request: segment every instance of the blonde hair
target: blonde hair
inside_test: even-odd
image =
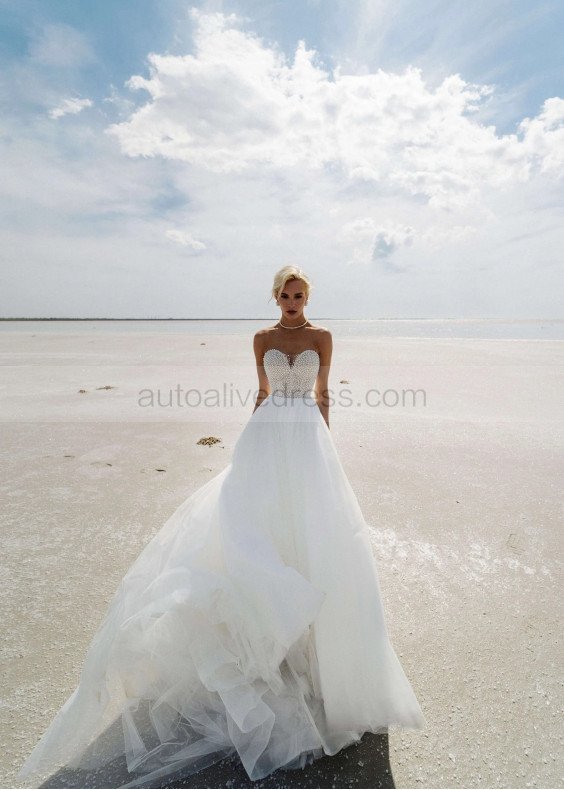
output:
[[[287,265],[275,273],[272,290],[272,297],[276,298],[282,293],[287,282],[293,280],[300,280],[304,282],[306,299],[308,298],[311,291],[315,286],[307,274],[300,268],[294,265]]]

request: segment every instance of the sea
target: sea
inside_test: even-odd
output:
[[[564,319],[461,319],[455,318],[427,319],[333,319],[308,317],[312,323],[329,329],[335,337],[366,337],[490,339],[525,340],[564,340]],[[276,318],[258,319],[100,319],[0,320],[0,332],[58,332],[73,333],[82,332],[157,333],[216,334],[236,334],[251,335],[261,328],[274,325]]]

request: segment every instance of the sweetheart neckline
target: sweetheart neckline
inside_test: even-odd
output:
[[[296,360],[305,353],[312,352],[316,354],[319,358],[320,356],[318,351],[314,349],[306,349],[294,355],[285,353],[280,350],[275,348],[272,348],[263,353],[263,362],[267,354],[271,351],[275,351],[281,354],[287,358],[291,367],[295,364]],[[290,362],[290,357],[294,357],[293,363]]]

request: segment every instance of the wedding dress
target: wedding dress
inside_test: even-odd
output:
[[[299,769],[324,754],[332,755],[369,732],[385,732],[390,728],[423,729],[426,720],[387,634],[369,531],[312,391],[321,361],[313,348],[292,356],[270,348],[263,362],[272,393],[260,404],[240,434],[228,466],[185,500],[141,553],[122,580],[89,647],[78,684],[20,770],[18,780],[49,776],[58,768],[95,769],[125,757],[132,787],[179,772],[185,776],[237,752],[250,780],[260,779],[278,768]]]

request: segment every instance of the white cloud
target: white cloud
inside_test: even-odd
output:
[[[493,88],[466,83],[459,75],[450,76],[434,89],[427,86],[419,69],[407,68],[401,75],[380,71],[362,75],[342,75],[338,67],[332,74],[315,64],[316,54],[301,42],[290,65],[278,49],[266,45],[252,34],[236,29],[236,18],[192,12],[197,25],[194,56],[150,55],[150,78],[131,77],[130,88],[147,90],[151,99],[125,122],[113,125],[107,131],[118,138],[123,151],[130,156],[163,157],[204,167],[216,173],[235,173],[263,168],[273,171],[295,167],[332,171],[349,182],[370,182],[427,200],[432,207],[452,209],[479,202],[484,187],[500,189],[531,178],[536,168],[557,178],[562,172],[563,100],[550,98],[538,117],[523,122],[518,135],[498,135],[494,126],[484,126],[472,117]]]
[[[415,237],[415,231],[412,227],[390,222],[378,225],[372,217],[358,217],[342,226],[340,235],[343,240],[350,240],[352,244],[352,254],[348,263],[359,264],[374,262],[386,262],[403,247],[411,246]],[[394,267],[395,271],[399,267]]]
[[[413,240],[414,232],[412,228],[405,226],[398,226],[396,227],[378,227],[375,234],[374,243],[372,254],[372,259],[375,260],[388,257],[397,250],[400,246],[410,246]]]
[[[187,247],[191,252],[198,253],[205,251],[207,246],[201,241],[194,238],[189,232],[180,230],[170,229],[165,234],[167,238],[184,247]]]
[[[90,99],[68,98],[63,100],[62,104],[58,107],[54,108],[49,111],[49,116],[54,119],[62,117],[68,114],[77,114],[87,107],[91,107],[94,105]]]
[[[564,98],[553,97],[546,100],[539,115],[532,119],[527,118],[522,121],[519,128],[523,136],[523,145],[531,161],[538,163],[541,172],[560,176],[564,175]]]

